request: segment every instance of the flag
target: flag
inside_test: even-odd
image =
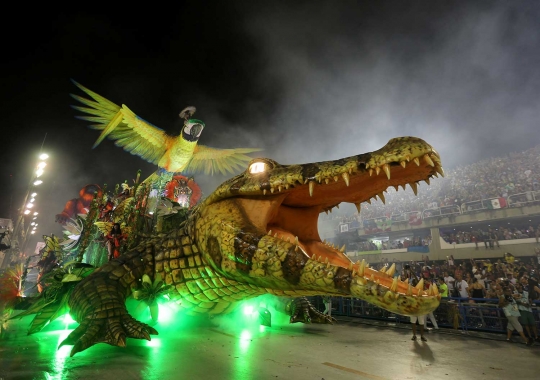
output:
[[[500,203],[498,198],[496,199],[491,199],[491,207],[488,208],[496,209],[500,209],[501,207]]]
[[[501,197],[497,198],[491,199],[487,205],[487,208],[492,209],[498,209],[507,207],[507,203],[505,198]]]

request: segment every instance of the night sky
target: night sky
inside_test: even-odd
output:
[[[83,186],[90,183],[113,185],[134,178],[139,168],[144,179],[157,168],[107,141],[91,149],[100,132],[87,128],[88,122],[77,120],[70,93],[84,95],[70,82],[71,78],[119,105],[125,104],[140,117],[176,136],[183,125],[178,113],[189,104],[198,108],[195,116],[207,124],[198,143],[217,148],[256,147],[265,149],[252,156],[270,157],[285,165],[339,158],[380,149],[390,138],[410,135],[423,138],[439,150],[446,171],[487,158],[532,148],[540,143],[540,3],[536,1],[346,1],[193,1],[127,13],[114,10],[99,13],[64,11],[43,13],[22,8],[0,26],[4,35],[1,74],[2,147],[0,165],[0,218],[14,218],[25,194],[40,150],[51,155],[36,202],[40,215],[38,235],[62,232],[54,217]],[[206,196],[228,176],[196,177]]]

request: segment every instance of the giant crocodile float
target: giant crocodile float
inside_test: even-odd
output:
[[[403,315],[424,315],[436,309],[441,301],[436,286],[425,290],[422,280],[417,286],[401,281],[395,272],[395,266],[379,271],[370,268],[364,261],[353,263],[342,250],[320,240],[317,227],[319,213],[329,211],[343,202],[354,203],[360,212],[360,204],[378,196],[383,201],[386,188],[409,185],[416,194],[418,181],[429,183],[430,178],[444,174],[439,154],[423,140],[413,137],[392,138],[383,148],[376,151],[331,161],[293,165],[282,165],[269,158],[253,159],[244,172],[224,182],[195,208],[187,220],[171,232],[142,237],[137,246],[122,256],[102,266],[75,287],[69,301],[70,313],[80,324],[61,344],[72,345],[71,356],[99,342],[124,347],[128,338],[149,339],[158,332],[153,328],[130,317],[125,304],[126,298],[140,287],[144,274],[152,278],[159,274],[173,290],[172,295],[188,313],[220,314],[232,311],[240,301],[266,294],[284,297],[303,297],[319,295],[346,296],[362,299],[391,312]],[[310,320],[310,316],[296,313],[290,321]],[[332,321],[313,314],[313,321],[324,323]],[[312,308],[303,308],[303,313],[318,313]]]

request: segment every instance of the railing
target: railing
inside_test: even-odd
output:
[[[457,329],[489,332],[506,334],[507,320],[502,309],[498,307],[498,299],[481,299],[443,298],[439,307],[433,312],[439,327],[444,327]],[[396,323],[409,323],[409,317],[392,313],[359,299],[347,297],[332,297],[332,315],[381,320]],[[535,301],[535,306],[532,307],[534,319],[538,329],[540,329],[540,301]],[[324,305],[321,297],[311,297],[310,300],[318,310],[324,310]],[[470,299],[476,303],[469,303]],[[426,326],[429,318],[426,318]]]
[[[510,195],[508,198],[495,197],[466,202],[461,205],[444,206],[426,209],[422,211],[411,211],[398,214],[394,214],[389,217],[384,216],[375,218],[363,219],[362,222],[354,221],[339,224],[337,233],[342,233],[359,229],[363,229],[367,233],[381,232],[390,230],[393,223],[407,222],[411,225],[418,225],[422,224],[423,220],[436,217],[444,217],[463,214],[480,211],[506,208],[511,207],[521,207],[531,203],[540,202],[540,190]]]
[[[460,207],[456,205],[451,205],[453,206],[444,206],[437,208],[431,209],[427,209],[422,211],[422,219],[427,219],[432,217],[436,217],[461,214],[461,209]]]

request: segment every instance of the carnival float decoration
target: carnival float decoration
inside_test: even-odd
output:
[[[180,137],[174,138],[138,117],[124,105],[120,107],[76,83],[92,100],[73,96],[88,107],[74,107],[90,115],[81,118],[96,123],[93,128],[103,131],[96,144],[108,137],[129,152],[156,164],[160,169],[141,182],[139,171],[132,185],[119,185],[111,192],[104,185],[101,192],[95,192],[85,214],[70,215],[65,221],[65,241],[56,240],[51,236],[47,256],[55,252],[56,260],[52,270],[42,274],[42,291],[19,316],[35,314],[29,333],[39,331],[44,325],[68,311],[79,324],[60,345],[72,345],[71,356],[100,342],[124,348],[127,338],[148,339],[159,332],[151,325],[158,320],[157,300],[165,299],[186,315],[216,316],[231,313],[244,301],[261,296],[278,297],[274,308],[288,315],[290,323],[334,323],[335,319],[318,311],[305,297],[320,295],[356,297],[396,314],[409,315],[424,315],[436,309],[441,298],[436,286],[425,290],[422,280],[416,287],[399,279],[394,265],[377,272],[364,261],[353,263],[342,250],[320,240],[317,228],[318,215],[346,202],[360,204],[382,194],[385,188],[410,185],[414,190],[419,182],[444,174],[438,153],[427,143],[419,138],[407,137],[392,139],[379,150],[331,161],[289,165],[282,165],[269,158],[250,158],[245,155],[255,149],[217,149],[196,145],[205,123],[191,118],[195,108],[183,110],[184,126]],[[224,182],[204,199],[194,180],[186,173],[193,171],[230,173],[249,160],[245,171]],[[112,222],[130,236],[117,245],[118,255],[110,258],[105,234]],[[150,310],[152,321],[147,323],[134,319],[125,305],[129,298],[137,300]],[[261,323],[270,326],[266,308],[260,306]]]

